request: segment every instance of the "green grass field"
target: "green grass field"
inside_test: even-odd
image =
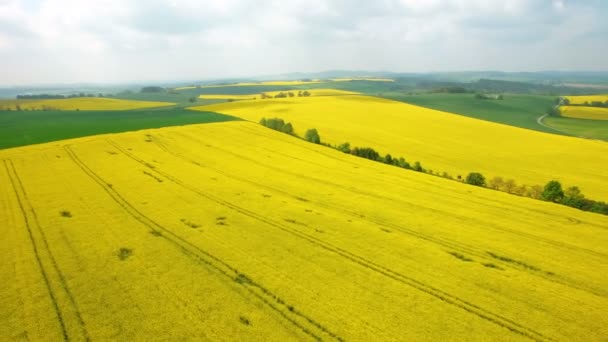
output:
[[[131,131],[143,129],[203,123],[237,120],[236,118],[216,113],[193,111],[182,109],[148,109],[144,110],[116,111],[0,111],[0,148],[7,148],[99,134]]]
[[[547,108],[554,104],[554,97],[550,96],[528,95],[516,95],[506,94],[503,100],[486,100],[476,99],[473,94],[442,94],[404,95],[399,95],[387,94],[383,97],[425,107],[444,111],[493,122],[550,133],[560,133],[538,124],[537,119],[545,113]]]
[[[591,139],[608,140],[608,121],[602,120],[579,119],[560,117],[547,117],[542,121],[547,125],[568,133],[574,136],[582,137]]]

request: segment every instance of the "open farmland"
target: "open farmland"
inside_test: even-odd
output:
[[[386,93],[383,97],[393,100],[399,101],[419,106],[438,110],[493,122],[550,133],[556,133],[556,131],[539,124],[536,120],[546,112],[546,109],[554,105],[555,97],[551,96],[535,95],[505,94],[503,100],[493,100],[477,99],[474,94],[448,94],[444,93],[409,95]]]
[[[569,118],[583,119],[598,120],[608,120],[608,108],[597,107],[577,106],[560,106],[560,112],[561,116]]]
[[[256,94],[204,94],[199,96],[199,98],[204,99],[210,100],[217,99],[240,100],[250,100],[261,99],[261,93]],[[356,92],[342,90],[332,89],[312,89],[306,90],[310,95],[308,96],[329,96],[352,95],[360,94]],[[301,90],[292,90],[286,90],[263,92],[266,96],[273,97],[281,93],[291,93],[296,96],[303,91]]]
[[[94,111],[103,110],[127,110],[160,107],[165,107],[174,105],[174,103],[165,102],[143,101],[138,101],[118,99],[108,98],[84,97],[77,98],[55,99],[33,100],[0,100],[0,110],[17,110],[17,105],[22,110],[90,110]]]
[[[111,340],[176,339],[219,340],[491,340],[600,340],[608,334],[607,299],[608,217],[471,186],[360,159],[246,122],[227,122],[98,136],[0,151],[0,225],[3,229],[1,275],[4,285],[0,290],[2,336],[11,339],[50,340],[73,339]]]
[[[462,175],[474,171],[483,173],[488,179],[497,176],[514,179],[518,184],[542,185],[555,178],[567,186],[578,186],[588,197],[606,201],[608,194],[608,174],[604,171],[608,161],[608,147],[607,143],[537,132],[470,118],[379,98],[364,96],[342,96],[282,99],[259,101],[243,101],[198,107],[194,109],[224,113],[256,122],[263,118],[279,117],[292,123],[297,133],[302,136],[306,129],[317,128],[323,141],[335,145],[350,141],[352,146],[371,147],[383,154],[390,153],[393,157],[404,156],[409,162],[419,161],[427,168],[439,173],[447,172],[453,176]]]
[[[35,144],[106,133],[114,133],[152,128],[202,123],[239,120],[230,116],[215,113],[195,111],[183,109],[164,109],[146,109],[122,111],[0,111],[0,149],[4,148]]]

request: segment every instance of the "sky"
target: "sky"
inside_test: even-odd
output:
[[[556,70],[583,71],[608,70],[608,1],[602,0],[372,0],[214,0],[0,0],[0,85],[90,82],[110,83],[115,82],[213,79],[299,72],[313,72],[329,70],[351,70],[416,72],[483,70],[522,71]]]

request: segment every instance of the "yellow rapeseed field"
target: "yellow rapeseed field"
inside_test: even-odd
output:
[[[83,97],[80,98],[55,99],[35,100],[0,100],[0,109],[8,109],[15,110],[17,106],[24,110],[41,110],[45,109],[60,110],[126,110],[148,108],[170,106],[175,103],[144,101],[126,100],[109,98]]]
[[[436,172],[446,172],[455,177],[460,174],[463,178],[470,172],[480,172],[489,179],[495,176],[514,179],[518,184],[543,185],[555,178],[567,186],[577,186],[590,198],[608,201],[608,174],[605,169],[608,164],[608,143],[543,133],[479,120],[384,99],[366,96],[342,96],[281,99],[261,101],[244,101],[203,106],[195,109],[224,113],[257,122],[262,118],[279,117],[292,123],[297,133],[302,136],[308,128],[317,128],[323,141],[333,144],[350,142],[352,146],[371,147],[383,154],[389,153],[395,157],[401,156],[410,162],[420,161],[423,166]]]
[[[590,104],[595,101],[604,102],[608,101],[608,95],[584,95],[580,96],[567,96],[566,98],[569,100],[570,104],[583,104],[588,103]]]
[[[25,335],[30,339],[182,339],[283,340],[305,339],[346,340],[414,340],[477,339],[596,340],[606,335],[606,279],[600,269],[607,260],[608,220],[603,216],[469,186],[358,159],[284,136],[251,123],[239,122],[144,131],[88,138],[3,151],[0,171],[3,238],[2,336],[15,339]]]
[[[256,94],[204,94],[199,96],[199,98],[204,99],[221,99],[244,100],[250,100],[261,99],[261,93]],[[356,92],[333,89],[310,89],[305,91],[310,92],[310,96],[331,96],[350,95],[361,94]],[[268,92],[263,92],[268,96],[273,97],[280,93],[291,93],[297,96],[299,92],[302,92],[303,90],[293,90],[272,91]]]
[[[188,340],[281,341],[304,340],[362,341],[529,340],[598,341],[608,336],[608,217],[468,185],[357,158],[246,122],[233,122],[175,127],[76,139],[0,151],[0,225],[2,229],[0,275],[0,334],[6,340]]]
[[[354,78],[337,78],[331,79],[331,81],[338,82],[344,82],[361,80],[364,81],[368,81],[387,82],[392,82],[396,81],[394,79],[386,78],[379,78],[367,77],[369,78],[363,77],[358,77]]]
[[[562,116],[567,117],[584,119],[601,120],[608,120],[608,108],[597,107],[583,106],[560,106],[560,112]]]

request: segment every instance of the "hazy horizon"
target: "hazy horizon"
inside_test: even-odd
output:
[[[608,48],[605,43],[608,32],[608,4],[600,1],[535,0],[481,1],[436,0],[432,1],[390,0],[371,3],[367,2],[316,0],[246,2],[242,0],[212,1],[177,0],[128,1],[108,0],[83,3],[70,0],[0,0],[0,86],[86,83],[91,84],[119,84],[150,81],[165,82],[259,77],[296,72],[313,73],[331,70],[354,70],[422,73],[497,70],[508,72],[563,71],[608,71]]]

